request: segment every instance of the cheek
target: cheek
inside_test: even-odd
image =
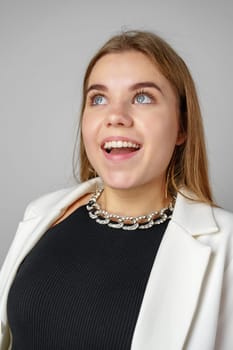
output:
[[[163,124],[164,132],[164,138],[166,138],[168,143],[174,146],[176,146],[175,145],[177,141],[179,130],[179,118],[176,111],[172,110],[171,109],[170,114],[168,111],[168,115],[167,118],[164,118],[164,126]]]
[[[176,118],[173,119],[169,118],[165,118],[159,122],[153,124],[153,127],[147,128],[150,132],[150,137],[148,140],[151,145],[151,151],[159,163],[164,166],[168,165],[171,158],[176,145],[178,133],[178,122]]]
[[[160,116],[160,118],[156,119],[154,118],[153,122],[148,124],[146,127],[147,130],[150,134],[151,141],[152,143],[157,141],[159,143],[164,146],[168,145],[168,147],[176,143],[178,134],[178,120],[176,119],[174,115],[173,118],[167,117],[166,115],[164,116]]]
[[[86,154],[89,160],[89,149],[91,137],[90,136],[90,129],[87,122],[86,118],[83,117],[83,119],[81,125],[81,130],[83,143],[85,150]]]
[[[86,148],[86,145],[88,145],[90,140],[92,139],[93,135],[93,122],[91,122],[91,118],[84,114],[83,117],[81,127],[83,140]]]
[[[86,142],[86,140],[88,135],[87,134],[88,127],[87,125],[86,118],[83,117],[85,116],[83,116],[81,124],[81,128],[82,138],[85,146]]]
[[[97,127],[96,123],[94,123],[93,119],[89,117],[91,116],[86,115],[83,115],[82,124],[81,122],[82,137],[84,146],[87,156],[91,162],[91,159],[96,152],[97,142],[97,136],[98,132],[97,131]]]
[[[162,146],[164,150],[164,154],[169,162],[172,156],[174,149],[176,145],[178,134],[178,124],[175,122],[170,124],[164,129],[163,137],[161,141],[163,146]]]

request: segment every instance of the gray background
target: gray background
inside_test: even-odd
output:
[[[1,151],[0,192],[0,266],[14,235],[17,225],[28,202],[44,193],[72,185],[71,159],[79,108],[81,81],[87,62],[105,40],[122,29],[145,29],[155,31],[169,41],[185,60],[189,67],[196,82],[202,108],[207,141],[212,183],[216,200],[222,206],[233,211],[233,191],[232,187],[233,167],[232,157],[233,145],[232,129],[233,109],[233,1],[196,0],[192,1],[184,0],[156,1],[137,0],[97,1],[67,1],[0,0],[0,133]]]

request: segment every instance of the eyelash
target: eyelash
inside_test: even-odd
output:
[[[91,106],[95,106],[99,104],[94,104],[94,100],[97,96],[101,96],[105,98],[107,97],[104,94],[100,93],[94,93],[94,91],[91,95],[90,93],[87,99],[87,103],[88,101]],[[154,95],[143,89],[136,91],[133,97],[133,101],[138,95],[147,95],[153,102],[155,99]]]
[[[106,96],[102,93],[95,93],[93,92],[92,94],[90,93],[87,99],[87,101],[91,106],[95,106],[99,104],[94,104],[94,99],[98,96],[100,96],[106,98]]]
[[[138,91],[137,90],[133,98],[133,100],[139,95],[145,95],[149,97],[153,102],[155,99],[154,95],[149,92],[144,90],[145,89],[142,89]]]

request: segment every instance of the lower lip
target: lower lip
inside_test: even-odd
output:
[[[138,154],[139,150],[131,152],[128,153],[120,154],[114,154],[108,153],[105,151],[103,151],[105,158],[109,160],[115,161],[119,161],[126,160],[132,158],[136,155]]]

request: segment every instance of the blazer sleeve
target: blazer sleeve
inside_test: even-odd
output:
[[[216,339],[216,342],[214,350],[233,350],[233,257],[230,262],[226,268],[224,276],[222,294],[219,317],[218,328]]]

